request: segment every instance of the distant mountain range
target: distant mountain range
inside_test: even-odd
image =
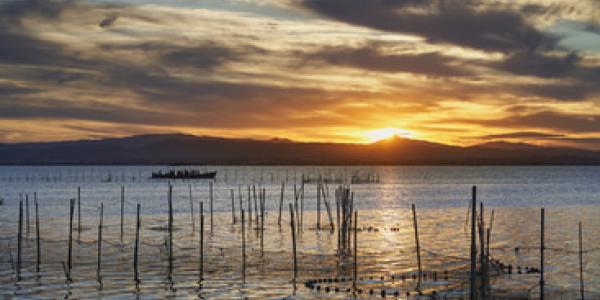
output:
[[[496,164],[555,164],[559,165],[578,164],[593,164],[600,165],[600,152],[564,147],[544,147],[520,143],[495,142],[466,147],[460,147],[397,137],[370,144],[324,143],[311,143],[297,142],[281,139],[267,140],[235,139],[177,134],[154,134],[111,139],[34,143],[0,144],[0,164],[243,164],[354,165],[473,165]]]

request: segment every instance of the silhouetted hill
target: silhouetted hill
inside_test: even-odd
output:
[[[370,164],[450,164],[600,164],[600,152],[572,148],[544,147],[519,143],[494,142],[468,147],[460,147],[397,137],[371,144],[317,143],[303,143],[280,139],[265,140],[235,139],[177,134],[157,134],[108,139],[37,143],[0,144],[0,164],[347,164],[351,165]]]

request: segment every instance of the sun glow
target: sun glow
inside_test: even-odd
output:
[[[395,136],[406,138],[414,138],[414,134],[407,130],[395,128],[381,128],[365,132],[363,135],[366,140],[371,143],[391,138]]]

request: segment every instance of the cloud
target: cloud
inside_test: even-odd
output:
[[[512,128],[533,129],[550,130],[561,133],[600,133],[600,114],[570,114],[553,111],[546,110],[542,111],[524,114],[515,114],[500,119],[474,120],[458,119],[454,121],[500,128]]]
[[[358,47],[341,46],[333,47],[326,47],[313,53],[306,54],[306,59],[323,61],[335,65],[346,66],[368,70],[394,73],[399,72],[404,72],[435,77],[467,76],[471,74],[462,66],[463,62],[458,59],[435,52],[411,54],[383,54],[380,46],[375,43],[369,43]]]
[[[407,0],[373,0],[369,1],[355,0],[305,0],[301,3],[307,8],[327,17],[352,24],[387,31],[417,35],[422,37],[430,43],[440,43],[451,44],[488,51],[497,51],[507,53],[518,51],[533,51],[544,48],[553,48],[556,44],[556,38],[543,33],[530,24],[518,10],[502,5],[490,6],[486,7],[479,1],[454,1],[432,0],[419,1]]]

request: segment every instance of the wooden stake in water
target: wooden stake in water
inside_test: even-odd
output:
[[[38,204],[36,193],[34,193],[34,200],[36,219],[36,252],[37,256],[36,265],[36,272],[38,273],[40,272],[41,258],[40,237],[39,217]]]
[[[72,260],[72,241],[73,221],[74,209],[75,203],[75,199],[70,199],[70,210],[69,227],[68,248],[68,255],[67,271],[68,276],[66,280],[71,281]]]
[[[17,281],[20,281],[21,278],[20,273],[21,275],[21,270],[22,248],[22,228],[23,220],[22,222],[23,214],[23,205],[22,201],[19,201],[19,213],[18,224],[17,245],[17,265],[16,269],[17,277]]]
[[[189,201],[190,207],[191,221],[193,232],[195,232],[195,219],[193,202],[192,191],[192,185],[190,184],[188,185],[189,191]]]
[[[140,226],[141,228],[140,214],[141,206],[138,202],[137,206],[137,210],[136,229],[136,235],[134,253],[134,281],[139,284],[138,265],[139,242],[140,236]]]
[[[248,224],[249,228],[251,227],[252,219],[252,204],[251,193],[251,189],[249,185],[247,187],[247,199],[248,203],[247,207],[248,211],[247,210],[248,216]],[[241,193],[240,196],[241,198]]]
[[[209,187],[210,205],[210,226],[211,234],[213,231],[213,193],[213,181],[209,182]]]
[[[357,242],[358,222],[358,213],[356,210],[354,213],[354,264],[353,283],[353,289],[356,290],[356,281],[358,277],[357,276]]]
[[[241,228],[242,242],[242,282],[245,283],[245,276],[246,262],[245,235],[245,223],[244,212],[242,209],[241,216],[241,220],[242,224]]]
[[[120,233],[121,241],[123,241],[124,223],[124,209],[125,193],[125,189],[123,185],[121,188],[121,202],[120,221]]]
[[[264,224],[265,204],[265,195],[266,193],[264,188],[263,188],[261,193],[260,202],[261,217],[260,218],[260,241],[261,253],[261,257],[263,257],[264,253]]]
[[[341,249],[341,237],[340,218],[340,205],[339,200],[336,193],[336,212],[337,224],[336,228],[339,230],[337,230],[338,254]]]
[[[541,241],[540,246],[540,280],[539,284],[540,290],[540,300],[544,300],[544,284],[545,286],[544,277],[544,261],[545,239],[544,240],[545,233],[545,212],[544,208],[541,208],[541,228],[540,237]]]
[[[291,203],[289,204],[290,218],[290,223],[292,238],[293,258],[294,282],[296,281],[297,273],[297,263],[296,242],[296,229],[294,213],[294,209]]]
[[[584,285],[583,268],[583,239],[582,224],[583,223],[579,222],[579,258],[580,284],[580,294],[581,300],[585,299]]]
[[[204,219],[203,206],[203,202],[200,202],[200,229],[199,250],[199,279],[200,287],[203,280],[203,261],[204,257],[203,253],[204,245]]]
[[[253,185],[253,197],[255,213],[255,224],[257,228],[259,224],[259,209],[260,209],[259,205],[257,201],[256,187],[257,186]],[[258,231],[257,232],[258,234]]]
[[[320,181],[317,185],[317,230],[320,231],[321,229],[321,191],[320,187],[321,185]]]
[[[418,226],[415,203],[414,205],[414,203],[410,206],[412,207],[413,219],[414,228],[415,240],[417,256],[418,274],[419,283],[421,282],[422,274],[422,267],[421,263],[420,246],[419,239]]]
[[[169,249],[169,255],[168,276],[169,280],[171,279],[173,268],[173,227],[172,229],[173,223],[173,215],[172,194],[172,187],[169,183],[168,202],[168,206],[169,214],[168,221]]]
[[[78,225],[78,240],[80,239],[81,231],[81,189],[82,188],[78,187],[77,192],[77,207]]]
[[[232,224],[236,224],[235,206],[234,194],[234,190],[232,189],[230,190],[231,198],[231,206],[232,220]]]
[[[476,273],[477,257],[476,234],[476,219],[477,211],[476,190],[476,186],[472,186],[472,196],[471,209],[472,207],[471,216],[471,252],[470,256],[471,260],[470,275],[470,295],[469,299],[473,300],[476,299]]]
[[[25,200],[26,202],[25,206],[26,220],[26,236],[29,237],[30,231],[30,219],[29,200],[29,194],[26,194]]]
[[[478,229],[479,233],[480,249],[480,275],[481,279],[480,286],[480,296],[482,299],[486,299],[486,270],[485,251],[485,247],[484,242],[485,244],[484,230],[485,226],[484,221],[484,207],[483,202],[480,202],[480,217]]]
[[[285,186],[285,182],[282,182],[281,187],[280,199],[279,206],[278,224],[279,227],[281,227],[281,220],[282,210],[284,195]]]
[[[102,239],[103,219],[103,202],[101,202],[100,210],[99,214],[98,233],[97,255],[97,278],[100,283],[101,281],[101,267],[102,247]]]

